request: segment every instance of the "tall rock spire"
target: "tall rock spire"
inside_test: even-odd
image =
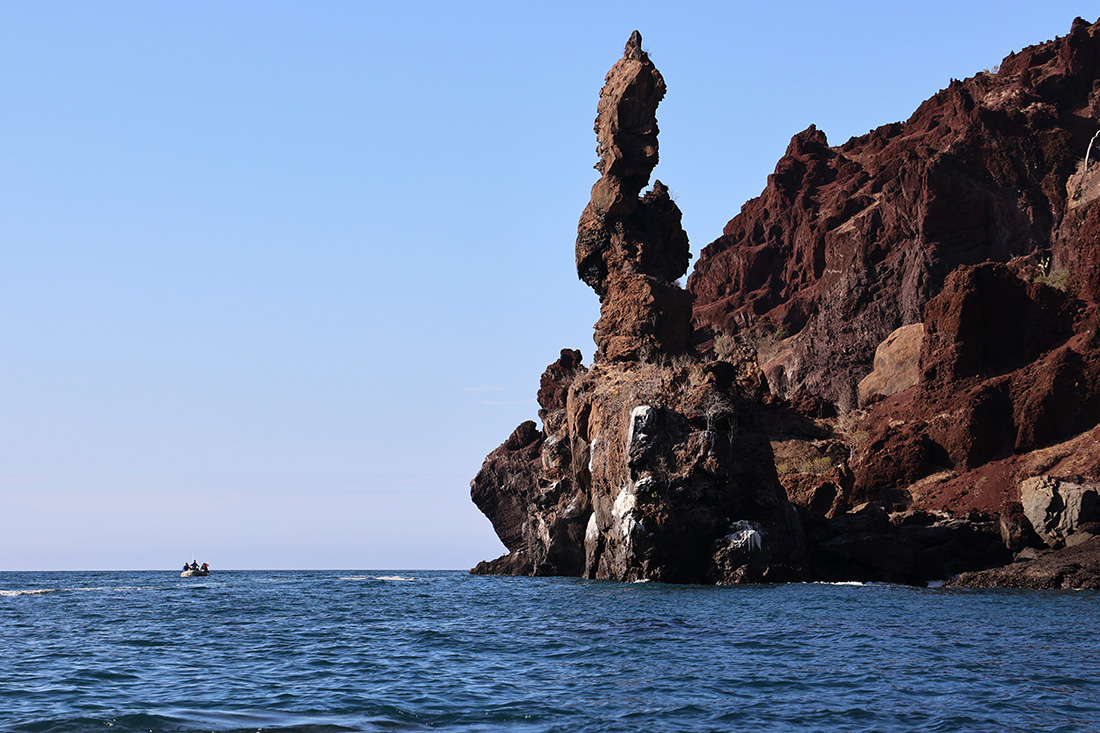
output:
[[[690,349],[691,299],[675,282],[686,270],[690,253],[679,210],[660,181],[642,195],[658,158],[656,109],[666,87],[643,48],[636,31],[608,76],[600,98],[596,123],[600,176],[580,222],[577,244],[578,273],[601,297],[601,316],[594,336],[599,349],[591,369],[582,366],[580,352],[565,350],[543,375],[538,399],[543,428],[525,422],[489,457],[471,484],[471,498],[489,518],[510,554],[475,568],[476,573],[505,573],[680,582],[768,582],[805,576],[803,531],[777,477],[768,436],[757,424],[753,400],[762,378],[755,363],[716,362],[694,355],[678,359],[660,358]]]
[[[578,276],[595,290],[601,301],[601,318],[595,327],[596,359],[616,361],[639,359],[661,353],[681,353],[689,347],[691,331],[691,296],[674,282],[686,273],[690,256],[688,238],[681,225],[682,214],[661,182],[655,181],[651,190],[641,195],[658,160],[656,109],[666,92],[665,81],[641,46],[641,34],[635,30],[626,44],[623,57],[610,69],[600,96],[595,124],[599,161],[595,167],[602,175],[593,187],[590,201],[580,219],[576,249]]]

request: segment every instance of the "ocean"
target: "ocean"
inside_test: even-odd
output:
[[[159,731],[525,731],[1100,731],[1100,594],[1093,592],[976,591],[871,584],[720,587],[625,584],[558,578],[478,577],[452,571],[217,571],[207,578],[180,578],[178,569],[153,572],[0,572],[0,730],[39,733]]]

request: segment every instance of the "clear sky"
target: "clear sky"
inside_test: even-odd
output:
[[[696,254],[762,187],[793,134],[815,123],[835,144],[901,118],[950,81],[993,67],[1009,52],[1068,33],[1073,17],[1098,13],[1089,2],[569,2],[389,3],[375,2],[11,2],[0,8],[0,569],[172,569],[194,556],[219,568],[467,568],[504,550],[470,501],[468,484],[483,460],[523,420],[536,418],[538,377],[564,346],[591,355],[598,300],[574,275],[573,252],[577,222],[596,176],[592,125],[602,80],[635,27],[670,88],[660,109],[661,163],[655,173],[676,195]]]

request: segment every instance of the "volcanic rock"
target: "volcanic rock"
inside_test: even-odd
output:
[[[830,149],[816,129],[798,136],[764,193],[727,226],[726,236],[705,250],[688,285],[696,293],[696,323],[710,332],[781,327],[793,333],[765,365],[771,389],[789,405],[805,404],[807,393],[835,400],[844,419],[832,422],[837,438],[850,445],[851,502],[870,501],[884,507],[942,511],[960,519],[975,511],[1000,515],[1004,543],[1015,552],[1038,540],[1021,522],[1021,481],[1069,463],[1090,482],[1099,479],[1100,444],[1088,436],[1100,422],[1100,173],[1082,162],[1100,112],[1100,27],[1077,20],[1069,36],[1010,56],[999,70],[953,84],[923,105],[911,119]],[[880,194],[867,209],[852,215],[853,225],[824,226],[842,202],[837,191],[859,180],[859,191]],[[804,268],[813,259],[793,245],[810,243],[819,225],[824,227],[820,277]],[[736,287],[761,263],[764,250],[771,252],[765,291]],[[793,498],[805,509],[813,481],[804,478]],[[897,348],[898,325],[921,337]],[[746,231],[775,235],[749,247]],[[882,389],[886,377],[908,369],[908,377]],[[793,203],[785,209],[767,208],[782,193]],[[903,211],[911,216],[908,233],[897,218]],[[851,399],[851,384],[863,374],[856,399]],[[721,263],[736,267],[723,282]],[[876,227],[859,229],[869,216]],[[761,309],[766,294],[776,304]]]
[[[578,351],[565,350],[543,375],[539,395],[541,430],[526,422],[488,458],[470,487],[475,503],[487,515],[510,554],[475,568],[473,572],[578,576],[633,581],[732,583],[790,580],[804,577],[805,560],[801,525],[777,478],[771,447],[756,415],[763,379],[754,357],[706,360],[691,353],[690,295],[675,284],[688,265],[688,243],[679,211],[660,182],[641,195],[657,159],[656,107],[666,91],[663,79],[642,48],[637,31],[608,75],[600,97],[596,127],[600,177],[579,223],[576,251],[578,274],[601,298],[601,317],[594,332],[598,349],[591,368],[584,368]]]
[[[863,405],[876,398],[890,396],[917,384],[919,379],[919,359],[924,333],[923,323],[918,323],[900,327],[890,334],[875,350],[872,372],[860,381],[857,388],[859,404]]]
[[[574,374],[563,410],[548,413],[544,423],[558,428],[540,433],[528,422],[488,458],[472,485],[472,495],[510,551],[509,556],[475,568],[475,572],[566,575],[623,580],[725,583],[788,580],[803,577],[802,527],[777,478],[769,443],[757,419],[755,406],[735,380],[737,369],[732,364],[684,360],[679,365],[601,362]],[[546,374],[560,372],[560,360]]]
[[[595,127],[600,178],[592,187],[591,200],[581,216],[576,247],[576,263],[579,277],[596,291],[601,300],[601,317],[596,326],[597,359],[620,360],[683,352],[688,347],[691,334],[691,297],[674,282],[686,273],[690,256],[688,238],[681,226],[682,215],[665,185],[656,180],[651,190],[640,196],[658,159],[656,108],[666,92],[665,82],[641,46],[641,35],[635,30],[627,44],[624,55],[609,71],[599,98]]]
[[[1039,589],[1085,589],[1100,590],[1100,535],[1090,534],[1074,546],[1038,552],[1007,565],[980,571],[965,572],[945,582],[948,587],[983,588],[1005,587]]]
[[[929,580],[949,578],[962,572],[1002,564],[1012,558],[1002,543],[995,517],[978,515],[957,518],[920,511],[889,513],[876,504],[865,503],[844,514],[834,516],[826,520],[812,519],[807,524],[811,577],[818,580],[837,582],[843,581],[886,582],[923,585]]]
[[[926,306],[918,385],[872,406],[859,427],[868,436],[852,456],[856,496],[875,500],[882,488],[905,486],[941,471],[971,471],[989,463],[1051,446],[1094,427],[1100,420],[1100,342],[1088,308],[1080,299],[1040,282],[1027,282],[1002,263],[960,267],[948,277],[943,290]],[[1020,500],[1019,494],[1003,496],[1004,502]]]
[[[1066,545],[1082,525],[1100,521],[1100,487],[1058,480],[1048,476],[1040,476],[1025,480],[1020,487],[1022,509],[1035,531],[1049,547],[1060,547]]]
[[[1072,271],[1066,291],[1076,295],[1097,284],[1095,241],[1079,245],[1081,229],[1066,229],[1067,205],[1079,206],[1072,217],[1087,227],[1095,227],[1096,214],[1087,214],[1096,180],[1080,181],[1068,194],[1067,181],[1080,165],[1100,111],[1100,28],[1077,19],[1068,36],[1007,56],[996,73],[986,72],[951,84],[920,106],[908,121],[888,124],[834,148],[814,125],[795,135],[760,196],[748,202],[714,242],[704,248],[688,283],[698,327],[711,334],[783,330],[794,337],[780,368],[767,372],[773,388],[783,397],[805,390],[832,400],[845,409],[856,405],[856,384],[871,371],[875,350],[896,328],[925,321],[925,306],[943,287],[948,274],[960,266],[1041,254],[1047,273]]]
[[[482,468],[471,484],[471,498],[480,511],[490,519],[498,536],[507,549],[513,552],[527,552],[530,530],[527,524],[527,507],[537,489],[535,470],[541,459],[541,452],[544,436],[533,421],[526,421],[516,428],[508,439],[487,457]]]
[[[1100,119],[1100,25],[1076,19],[1068,35],[1007,56],[998,69],[950,83],[909,117],[834,147],[813,124],[795,136],[764,187],[702,252],[684,292],[676,284],[690,258],[679,210],[660,181],[643,193],[658,158],[656,110],[666,86],[635,34],[605,80],[596,120],[600,176],[578,226],[577,273],[601,298],[594,364],[587,371],[569,349],[546,371],[539,394],[541,429],[527,422],[489,457],[470,490],[510,553],[475,571],[685,582],[745,582],[803,578],[921,583],[960,574],[954,584],[1100,588],[1100,525],[1090,520],[1100,468],[1100,145],[1084,160]]]
[[[844,507],[863,501],[888,510],[931,511],[943,522],[970,524],[981,547],[969,551],[987,565],[1041,542],[1022,512],[1021,481],[1063,467],[1096,482],[1100,458],[1100,376],[1100,166],[1082,161],[1100,116],[1100,26],[1076,20],[1068,36],[1008,56],[999,70],[952,83],[910,117],[833,148],[815,126],[795,136],[763,193],[727,225],[723,236],[704,249],[689,282],[700,340],[711,337],[757,344],[773,400],[814,419],[822,411],[800,408],[822,398],[837,404],[838,420],[816,420],[824,432],[811,438],[772,432],[776,457],[819,453],[822,445],[839,442],[849,447],[850,488],[815,470],[780,475],[803,516],[814,575],[913,578],[937,570],[901,549],[908,544],[883,526],[852,532]],[[998,526],[1003,548],[992,547],[989,526]]]

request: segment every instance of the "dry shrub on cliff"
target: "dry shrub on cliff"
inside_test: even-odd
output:
[[[828,473],[836,467],[837,461],[827,456],[820,456],[814,458],[797,461],[782,461],[776,464],[777,475],[784,476],[794,474],[810,474],[819,475]]]
[[[737,423],[734,403],[725,395],[719,392],[713,391],[707,393],[703,398],[700,405],[701,411],[706,423],[706,427],[708,431],[714,432],[722,421],[727,423],[731,437],[736,433]]]
[[[849,450],[853,453],[865,445],[869,438],[870,434],[865,421],[869,413],[867,409],[851,409],[842,413],[836,421],[834,428],[837,436],[848,446]]]
[[[1064,269],[1058,269],[1034,278],[1036,282],[1064,291],[1065,289],[1068,277],[1068,270]]]
[[[724,332],[718,334],[714,339],[713,350],[716,357],[721,360],[728,361],[739,361],[750,355],[755,358],[758,362],[763,363],[773,356],[779,348],[779,344],[791,335],[786,327],[780,326],[774,328],[765,325],[750,331],[740,332],[736,337]]]
[[[720,333],[715,337],[713,347],[716,356],[720,359],[726,360],[737,355],[739,351],[739,345],[736,338],[726,333]]]
[[[1035,282],[1049,286],[1064,292],[1068,278],[1068,270],[1063,268],[1051,270],[1052,260],[1050,253],[1039,257],[1036,263],[1036,274],[1030,279]]]

